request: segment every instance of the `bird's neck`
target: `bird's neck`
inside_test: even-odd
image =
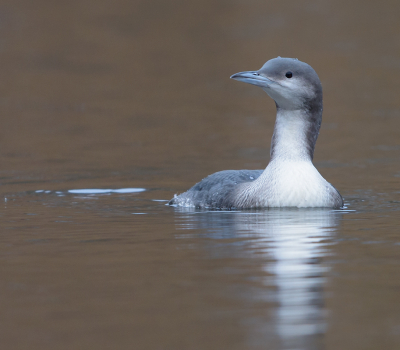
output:
[[[321,110],[311,112],[307,110],[285,110],[278,107],[274,131],[271,144],[271,161],[278,160],[305,161],[312,161],[314,152],[315,144],[318,136],[322,115],[322,107]]]

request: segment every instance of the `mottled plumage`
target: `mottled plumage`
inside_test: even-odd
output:
[[[189,207],[194,206],[198,208],[219,208],[232,209],[234,206],[234,201],[233,194],[236,187],[240,184],[252,182],[262,174],[263,170],[225,170],[212,174],[208,176],[184,193],[178,196],[176,196],[168,203],[171,205],[187,206]]]

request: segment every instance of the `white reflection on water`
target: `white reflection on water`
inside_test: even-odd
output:
[[[142,188],[122,188],[120,189],[74,189],[68,190],[68,193],[75,194],[97,194],[116,193],[134,193],[146,191],[146,189]]]
[[[146,191],[146,189],[144,188],[129,188],[109,189],[87,188],[89,189],[71,189],[64,192],[62,191],[54,191],[54,193],[60,196],[63,196],[67,194],[90,195],[113,194],[113,193],[122,194],[137,193]],[[43,193],[48,194],[53,193],[53,191],[47,190],[36,190],[35,193],[39,194]]]
[[[279,345],[279,349],[320,349],[321,339],[326,327],[326,315],[324,309],[324,287],[329,266],[323,264],[323,258],[329,254],[329,238],[334,234],[343,212],[322,209],[302,210],[287,210],[269,210],[253,212],[182,212],[178,214],[179,220],[178,225],[180,229],[206,229],[206,235],[217,239],[226,238],[239,238],[245,248],[241,252],[235,249],[233,254],[256,254],[259,259],[261,251],[260,268],[268,274],[263,282],[267,293],[273,294],[271,299],[275,301],[271,320],[272,324],[266,325],[265,330],[264,341],[268,341],[268,337],[273,338]],[[252,336],[258,338],[256,333],[262,332],[259,328]],[[250,339],[251,343],[258,340]],[[232,249],[227,244],[226,249]]]
[[[256,233],[261,236],[265,237],[266,243],[265,253],[273,258],[273,262],[266,264],[263,268],[274,276],[271,282],[277,287],[276,297],[278,306],[276,310],[276,331],[283,344],[283,348],[296,349],[301,344],[310,346],[308,336],[317,335],[324,332],[325,324],[325,316],[323,308],[323,285],[325,281],[324,274],[329,267],[322,265],[321,257],[328,255],[327,239],[332,234],[332,230],[336,223],[337,214],[331,211],[322,210],[312,211],[276,211],[271,215],[267,215],[257,222],[246,221],[240,220],[240,227]],[[305,342],[300,342],[300,338],[304,338]]]

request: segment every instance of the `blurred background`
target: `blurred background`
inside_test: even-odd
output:
[[[6,349],[237,349],[400,349],[399,255],[400,151],[400,42],[399,1],[373,1],[309,0],[285,1],[250,0],[44,1],[4,0],[0,2],[0,182],[4,205],[1,210],[0,341]],[[314,214],[254,212],[245,215],[216,213],[185,213],[163,205],[175,193],[182,192],[207,175],[225,169],[261,169],[267,166],[276,106],[261,89],[228,79],[235,72],[258,69],[268,60],[277,56],[297,58],[311,65],[319,74],[324,90],[324,118],[313,161],[318,169],[345,197],[347,211]],[[89,189],[116,189],[131,188],[126,194],[97,194]],[[72,195],[71,189],[87,189],[84,195]]]

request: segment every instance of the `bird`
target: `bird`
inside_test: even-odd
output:
[[[322,120],[323,104],[322,86],[319,77],[313,68],[306,63],[294,58],[277,57],[269,60],[258,71],[245,71],[234,74],[229,78],[260,87],[276,102],[276,117],[270,151],[270,160],[265,170],[226,170],[217,172],[208,176],[180,195],[176,195],[167,203],[172,206],[215,210],[236,210],[266,208],[326,208],[339,209],[344,207],[343,199],[337,189],[324,179],[313,164],[314,151]]]

